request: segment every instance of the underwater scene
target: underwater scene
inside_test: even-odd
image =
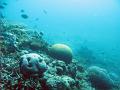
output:
[[[120,0],[0,0],[0,90],[120,90]]]

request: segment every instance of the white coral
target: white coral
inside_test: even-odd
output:
[[[47,70],[47,66],[44,60],[44,58],[43,58],[39,55],[35,53],[29,53],[31,54],[26,54],[22,56],[21,55],[20,67],[22,74],[25,74],[23,75],[28,74],[41,74]]]

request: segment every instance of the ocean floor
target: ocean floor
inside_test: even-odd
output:
[[[11,24],[5,21],[6,20],[1,20],[0,23],[0,90],[62,90],[112,90],[120,90],[119,85],[115,85],[113,80],[111,80],[106,70],[103,69],[96,66],[90,67],[89,69],[84,67],[84,65],[83,65],[75,59],[73,58],[71,63],[68,64],[61,60],[57,60],[57,59],[51,57],[48,52],[51,45],[44,40],[43,37],[44,33],[40,32],[37,32],[24,25],[15,24]]]

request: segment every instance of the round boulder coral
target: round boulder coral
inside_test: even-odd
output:
[[[44,58],[43,58],[39,55],[35,53],[31,53],[29,54],[25,54],[21,56],[20,63],[20,69],[22,74],[26,77],[27,75],[27,77],[30,76],[37,76],[35,75],[39,76],[37,75],[42,75],[44,71],[45,72],[46,71],[48,67],[47,66],[44,60]]]
[[[49,50],[50,57],[51,55],[52,57],[63,61],[67,63],[70,63],[72,60],[72,49],[68,46],[64,44],[55,44],[51,46]]]
[[[114,83],[112,79],[110,78],[109,73],[104,69],[96,66],[93,66],[89,67],[87,71],[88,72],[88,76],[90,83],[91,81],[92,86],[93,86],[98,89],[103,90],[107,90],[111,89],[114,85]]]

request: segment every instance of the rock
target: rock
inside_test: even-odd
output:
[[[51,78],[51,76],[56,76],[57,75],[56,72],[57,72],[55,68],[51,67],[49,67],[44,74],[44,79],[47,80],[49,78]]]
[[[64,71],[62,67],[56,67],[57,72],[55,72],[59,75],[63,75],[64,73]]]
[[[73,63],[72,63],[68,65],[67,69],[68,71],[68,75],[72,77],[73,78],[75,78],[77,70],[77,65]]]
[[[64,44],[55,44],[51,46],[49,50],[50,57],[51,56],[54,58],[64,61],[66,63],[70,63],[72,60],[72,49],[68,46]]]
[[[88,78],[92,85],[93,86],[98,89],[103,90],[107,90],[111,89],[114,85],[113,81],[110,77],[108,72],[104,69],[96,66],[92,66],[88,68],[87,72],[88,74]]]
[[[56,73],[59,75],[65,75],[67,71],[67,68],[65,62],[58,60],[53,61],[50,65],[50,66],[55,68],[56,69]]]
[[[52,63],[53,59],[54,58],[52,58],[46,54],[40,54],[41,57],[44,58],[44,62],[45,61],[47,65],[51,63]]]
[[[27,48],[27,49],[34,50],[34,51],[40,51],[41,50],[41,51],[49,51],[47,49],[48,44],[46,43],[46,41],[43,40],[41,35],[39,35],[39,33],[36,32],[35,34],[34,32],[28,32],[29,35],[26,34],[24,35],[24,38],[22,38],[22,35],[18,36],[21,37],[21,40],[19,42],[20,42],[19,45],[20,48],[25,49]],[[29,33],[30,33],[30,34]]]
[[[57,76],[53,76],[55,77],[50,78],[47,80],[46,85],[47,85],[49,89],[47,90],[62,90],[60,89],[65,90],[72,90],[72,89],[75,85],[75,80],[70,77],[66,76],[61,76],[63,77]]]
[[[76,74],[76,78],[77,80],[81,80],[86,79],[86,73],[82,73],[77,71]]]
[[[21,50],[20,53],[20,55],[28,54],[29,52],[26,50]]]
[[[32,50],[39,50],[43,48],[44,47],[41,41],[36,41],[38,40],[34,41],[36,40],[32,41],[31,40],[30,47]]]
[[[2,40],[1,43],[3,47],[1,50],[3,53],[13,53],[18,49],[17,44],[16,38],[17,38],[14,34],[7,32],[2,32],[1,34],[0,32],[0,36]]]
[[[31,54],[26,54],[22,56],[21,55],[20,63],[20,67],[21,73],[25,76],[32,76],[37,75],[38,76],[43,74],[47,69],[48,68],[43,58],[39,55],[35,53],[29,53]]]

